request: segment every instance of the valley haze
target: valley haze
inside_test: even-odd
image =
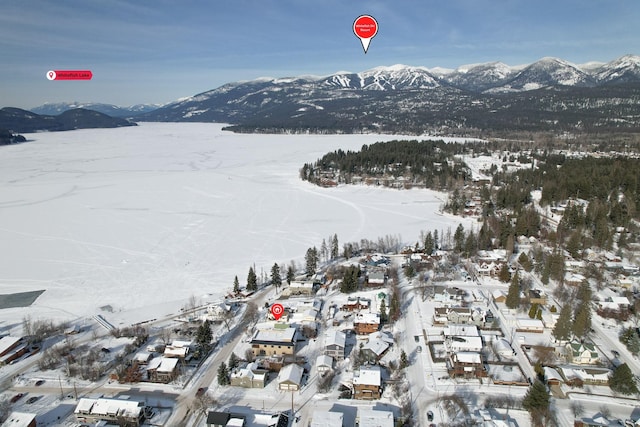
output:
[[[288,264],[293,258],[300,264],[306,250],[337,232],[340,243],[400,234],[405,243],[414,244],[422,230],[447,230],[462,222],[466,228],[472,226],[465,220],[438,212],[445,194],[427,190],[403,191],[363,186],[342,186],[330,189],[320,188],[299,179],[300,166],[336,149],[357,150],[364,144],[401,138],[395,135],[250,135],[222,131],[223,124],[144,123],[134,128],[80,130],[65,132],[26,134],[30,142],[0,149],[0,238],[5,249],[0,260],[0,294],[45,290],[31,307],[0,310],[0,319],[18,326],[23,317],[69,320],[102,313],[117,327],[175,312],[193,295],[202,302],[215,301],[232,288],[235,274],[243,285],[250,265],[268,274],[274,262]],[[99,307],[111,305],[115,313],[105,313]]]

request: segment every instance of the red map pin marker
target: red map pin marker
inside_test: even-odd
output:
[[[275,319],[276,321],[280,319],[284,313],[284,309],[283,305],[279,303],[276,303],[271,306],[271,313]]]
[[[353,28],[354,33],[361,41],[365,53],[366,55],[371,39],[377,34],[378,30],[378,24],[376,20],[372,16],[368,15],[361,15],[354,21]]]
[[[46,75],[48,80],[91,80],[93,76],[91,70],[52,70],[48,71]]]

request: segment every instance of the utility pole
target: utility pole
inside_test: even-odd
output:
[[[62,390],[62,385],[61,380],[59,375],[58,377],[59,383],[61,395],[61,399],[65,398],[64,397],[63,388]]]

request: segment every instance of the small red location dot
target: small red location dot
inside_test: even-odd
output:
[[[47,72],[47,76],[48,80],[55,80],[56,78],[56,72],[51,70]]]
[[[284,313],[284,309],[283,305],[279,303],[276,303],[271,306],[271,313],[275,319],[276,321],[280,319]]]
[[[378,30],[378,24],[376,20],[372,16],[368,15],[360,15],[354,22],[353,27],[353,31],[355,35],[359,38],[362,44],[365,54],[366,54],[370,43],[372,38],[377,34]]]

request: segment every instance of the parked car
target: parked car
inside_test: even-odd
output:
[[[203,395],[204,395],[207,390],[207,387],[202,387],[198,389],[196,393],[196,396],[199,397]]]
[[[45,380],[38,380],[37,382],[36,380],[35,386],[40,386],[45,383]]]
[[[430,410],[428,411],[427,412],[427,417],[428,421],[433,421],[434,417],[434,415],[432,411]]]
[[[422,348],[421,346],[417,346],[417,351],[418,353],[422,352]]]
[[[18,393],[11,398],[10,402],[13,403],[17,402],[20,399],[24,396],[24,393]]]
[[[37,401],[40,397],[41,396],[32,396],[34,397],[30,397],[26,402],[27,404],[31,404]]]
[[[414,336],[414,339],[417,344],[419,341],[419,336]]]

